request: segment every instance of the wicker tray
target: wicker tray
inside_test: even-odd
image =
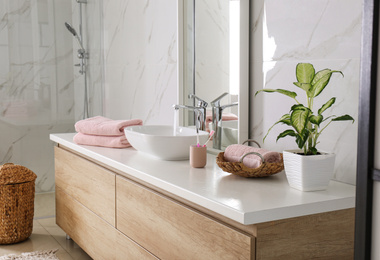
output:
[[[265,162],[263,157],[259,154],[254,152],[243,155],[239,162],[230,162],[225,160],[224,156],[224,152],[220,152],[217,157],[216,161],[218,165],[223,171],[227,172],[243,177],[252,178],[265,177],[281,172],[284,168],[283,159],[283,155],[284,154],[280,153],[281,158],[281,162],[275,163],[271,163]],[[249,154],[255,154],[262,158],[263,163],[257,168],[250,168],[246,166],[242,163],[244,157]],[[260,148],[260,146],[258,143],[252,140],[246,140],[243,144],[249,141],[255,142]]]

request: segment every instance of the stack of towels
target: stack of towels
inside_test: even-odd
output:
[[[124,132],[124,128],[130,126],[138,125],[142,125],[143,121],[139,119],[121,120],[114,120],[110,119],[100,116],[93,117],[78,121],[75,125],[75,129],[78,133],[74,136],[73,141],[78,144],[116,148],[127,148],[131,146],[125,136]]]
[[[234,144],[229,146],[225,149],[224,156],[225,160],[232,162],[239,162],[242,156],[250,152],[254,152],[258,153],[263,156],[265,162],[270,163],[280,163],[282,160],[280,153],[274,151],[270,151],[262,148],[257,148],[239,144]],[[243,164],[249,168],[258,168],[262,163],[262,159],[258,156],[254,154],[246,155],[243,160]]]

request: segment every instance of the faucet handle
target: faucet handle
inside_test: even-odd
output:
[[[202,99],[198,97],[194,94],[190,94],[189,93],[188,98],[193,98],[198,101],[198,102],[197,106],[200,107],[204,107],[205,109],[208,105],[208,103]]]
[[[211,102],[211,105],[214,107],[219,107],[220,105],[220,100],[225,96],[229,94],[226,92],[224,93]]]

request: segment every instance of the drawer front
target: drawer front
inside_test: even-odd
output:
[[[161,259],[253,259],[254,255],[254,238],[222,224],[189,208],[167,198],[146,188],[117,175],[116,179],[117,203],[117,228],[138,243]]]
[[[58,187],[56,187],[56,220],[58,225],[84,250],[94,259],[103,259],[107,260],[118,259],[122,260],[129,259],[158,259],[138,245],[88,209],[82,205],[72,197],[65,193]]]
[[[257,260],[266,260],[289,259],[295,260],[312,259],[340,259],[349,260],[354,259],[354,229],[355,223],[354,219],[355,213],[355,209],[346,209],[343,210],[321,213],[299,217],[268,222],[257,224],[256,254]]]
[[[109,223],[115,226],[115,174],[110,171],[68,151],[58,147],[55,147],[55,177],[56,185],[61,188],[67,193],[94,212]]]

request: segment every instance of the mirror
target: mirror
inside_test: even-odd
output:
[[[187,0],[178,2],[179,8],[178,22],[179,26],[178,38],[179,62],[179,103],[191,106],[196,104],[193,98],[189,98],[190,93],[208,102],[207,119],[211,119],[212,109],[211,102],[224,93],[229,93],[219,100],[222,107],[223,106],[237,102],[237,106],[226,107],[222,113],[222,127],[236,129],[236,138],[231,138],[228,142],[226,136],[222,137],[222,149],[232,143],[241,143],[248,138],[248,97],[249,35],[249,0]],[[194,115],[193,111],[181,110],[179,120],[180,124],[186,126],[194,125]],[[208,129],[214,129],[212,122]],[[223,120],[233,120],[235,115],[236,120],[229,122]]]

